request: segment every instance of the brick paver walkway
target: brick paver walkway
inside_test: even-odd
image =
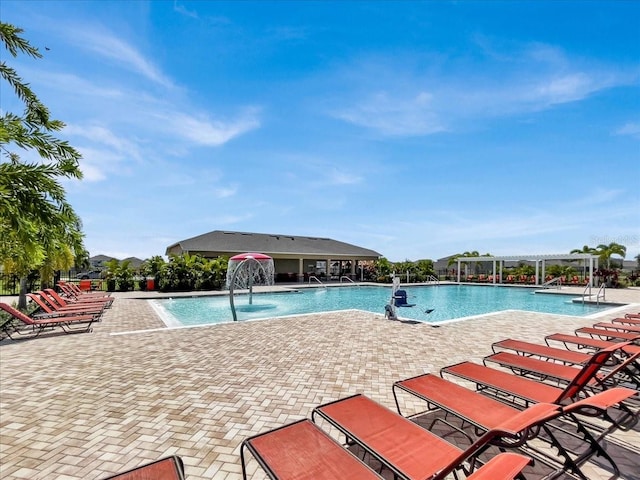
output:
[[[385,320],[384,316],[358,311],[180,329],[166,329],[146,301],[122,294],[91,334],[47,336],[17,343],[5,339],[0,344],[0,477],[4,479],[97,479],[173,453],[183,457],[188,480],[211,479],[238,480],[241,476],[239,445],[245,437],[310,415],[312,407],[359,391],[393,409],[392,382],[464,360],[479,360],[490,352],[490,343],[508,337],[541,342],[545,334],[570,331],[594,323],[594,319],[516,312],[494,314],[435,328],[427,324],[408,324]],[[616,434],[623,448],[622,457],[626,478],[640,471],[640,430]],[[636,304],[599,316],[600,321],[640,310],[640,290],[607,291],[607,299]],[[585,467],[593,479],[607,478],[611,475],[593,463]],[[265,478],[254,461],[249,465],[254,478]]]

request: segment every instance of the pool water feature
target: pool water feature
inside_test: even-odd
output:
[[[576,316],[586,316],[612,307],[605,305],[596,306],[592,304],[572,301],[576,297],[558,294],[537,294],[527,288],[455,285],[434,286],[402,286],[407,291],[410,302],[417,306],[397,309],[397,316],[402,319],[432,323],[505,310],[520,310]],[[351,286],[349,287],[307,288],[289,292],[253,294],[253,304],[249,305],[247,295],[235,295],[239,321],[351,309],[356,309],[383,314],[391,293],[391,286]],[[153,305],[168,326],[178,326],[223,323],[233,321],[228,295],[215,296],[178,298],[151,301]]]

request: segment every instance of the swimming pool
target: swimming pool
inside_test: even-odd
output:
[[[531,289],[507,287],[453,285],[434,286],[407,286],[402,288],[408,292],[409,300],[415,307],[397,309],[397,314],[400,318],[431,323],[510,309],[578,316],[585,316],[612,307],[572,302],[573,296],[534,293]],[[253,294],[253,303],[249,306],[249,297],[245,295],[235,295],[234,300],[239,321],[350,309],[358,309],[383,314],[391,293],[391,286],[352,286],[348,287],[310,288],[289,292]],[[178,298],[151,301],[153,305],[168,326],[196,325],[229,322],[233,320],[228,296]]]

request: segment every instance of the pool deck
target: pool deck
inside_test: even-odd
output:
[[[16,342],[7,339],[0,342],[0,479],[99,479],[173,453],[183,457],[187,479],[240,480],[239,445],[246,437],[309,416],[314,406],[359,392],[395,410],[391,387],[394,381],[428,372],[437,373],[441,367],[466,360],[479,361],[491,352],[490,343],[509,337],[541,343],[545,335],[557,332],[570,333],[577,328],[640,310],[640,288],[606,290],[607,301],[630,304],[585,318],[513,311],[484,315],[438,327],[385,320],[383,315],[359,311],[308,315],[279,319],[172,329],[167,329],[144,298],[159,298],[158,292],[114,294],[116,301],[90,334],[66,335],[43,334],[38,339]],[[626,432],[614,432],[607,448],[617,460],[625,479],[640,478],[640,426]],[[590,462],[583,467],[590,479],[599,480],[612,477],[605,464]],[[249,462],[250,478],[266,478],[255,461]],[[582,288],[563,287],[562,291],[582,295]],[[402,401],[406,409],[417,407],[408,397]]]

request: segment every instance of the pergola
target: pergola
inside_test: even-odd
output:
[[[502,271],[504,262],[509,261],[515,262],[520,261],[526,261],[535,262],[535,285],[541,284],[540,280],[545,278],[545,262],[555,260],[567,261],[580,260],[589,261],[589,286],[593,286],[594,269],[598,269],[598,256],[584,253],[578,254],[554,254],[532,255],[494,256],[460,257],[457,258],[457,282],[460,282],[460,277],[461,263],[472,262],[493,262],[493,283],[496,284],[496,273],[500,274],[498,278],[502,279]],[[499,270],[496,271],[497,266]]]

